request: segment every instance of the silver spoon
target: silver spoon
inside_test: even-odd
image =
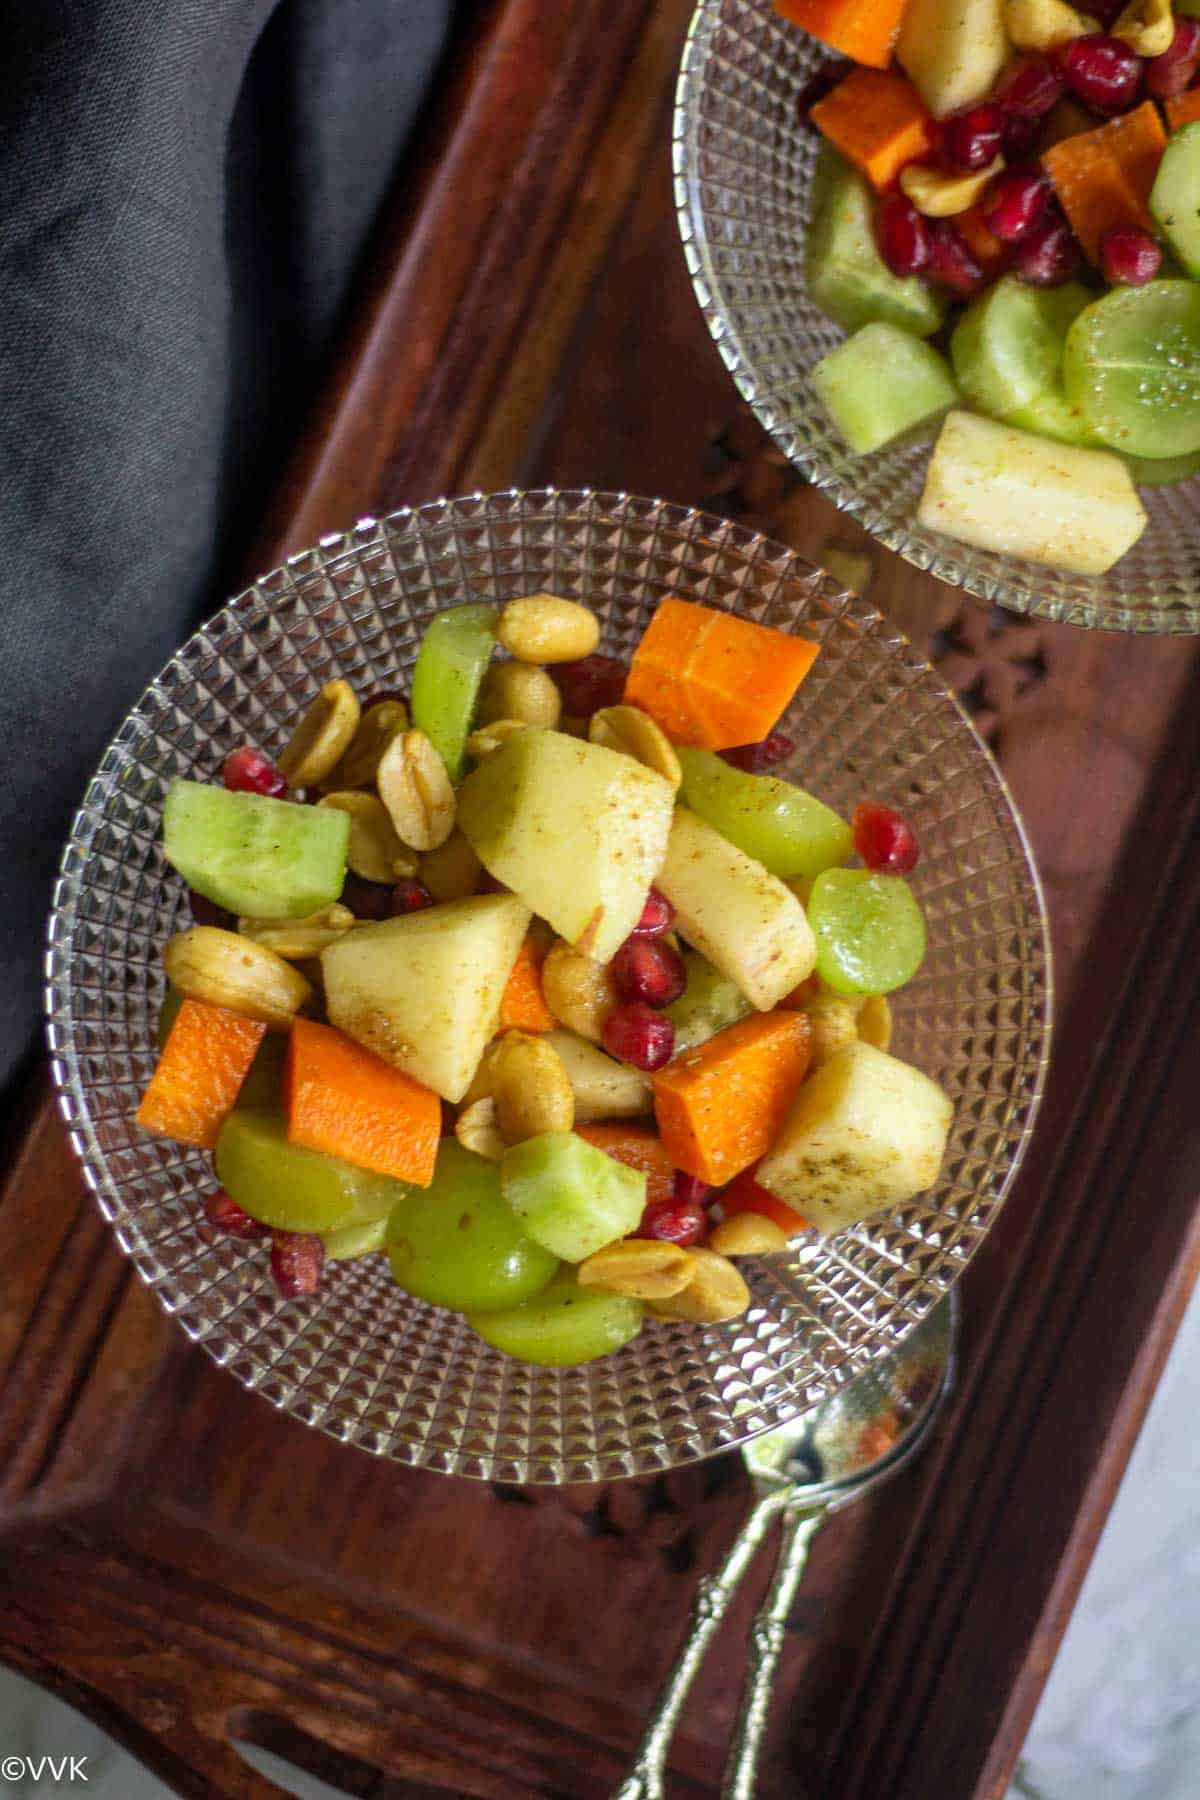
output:
[[[879,1360],[826,1401],[742,1448],[756,1500],[718,1574],[699,1582],[687,1635],[658,1697],[635,1762],[611,1800],[663,1800],[666,1756],[684,1701],[705,1654],[763,1540],[776,1520],[781,1519],[781,1538],[770,1589],[750,1631],[746,1676],[721,1787],[722,1800],[750,1800],[787,1618],[814,1537],[825,1518],[895,1474],[921,1450],[952,1385],[959,1314],[957,1291],[952,1291],[906,1338],[898,1351]]]

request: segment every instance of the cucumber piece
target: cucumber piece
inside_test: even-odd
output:
[[[685,993],[665,1010],[675,1029],[674,1052],[676,1056],[705,1042],[719,1031],[749,1015],[754,1009],[733,980],[724,975],[696,951],[685,950],[683,955],[686,977]]]
[[[1125,459],[1136,484],[1150,486],[1162,486],[1173,485],[1188,479],[1200,472],[1200,450],[1182,457],[1147,459],[1131,457]]]
[[[399,1198],[409,1193],[404,1184],[288,1142],[283,1116],[266,1110],[238,1107],[227,1117],[218,1137],[214,1161],[218,1182],[247,1214],[275,1230],[321,1234],[386,1218]]]
[[[1188,275],[1200,280],[1200,121],[1183,126],[1172,135],[1162,158],[1149,201],[1150,211],[1162,228],[1171,249]]]
[[[878,252],[874,234],[874,201],[867,183],[826,145],[814,189],[814,211],[807,239],[806,281],[813,300],[848,333],[874,321],[886,321],[923,338],[939,330],[948,308],[945,300],[916,277],[900,278],[892,274]]]
[[[457,1310],[514,1306],[540,1292],[558,1271],[558,1258],[526,1234],[502,1195],[500,1165],[467,1151],[451,1137],[440,1144],[433,1183],[425,1190],[407,1189],[388,1218],[387,1245],[393,1275],[399,1287],[425,1301]]]
[[[1086,426],[1109,447],[1130,455],[1155,459],[1188,455],[1200,449],[1200,285],[1184,280],[1157,280],[1139,288],[1116,288],[1086,307],[1067,333],[1064,357],[1064,382],[1068,401],[1079,409]]]
[[[919,338],[883,320],[862,327],[816,365],[811,374],[814,386],[840,434],[852,450],[861,455],[869,454],[910,430],[940,416],[958,401],[958,393],[948,361]]]
[[[176,780],[168,793],[163,818],[164,857],[194,890],[233,914],[264,919],[298,919],[337,901],[344,882],[351,820],[348,813],[264,797],[188,780]]]
[[[631,1233],[639,1224],[646,1204],[647,1174],[627,1167],[572,1132],[544,1133],[506,1150],[500,1167],[504,1199],[530,1237],[566,1262],[578,1263],[597,1250]]]
[[[573,1271],[563,1271],[541,1294],[523,1304],[503,1310],[467,1312],[467,1323],[492,1347],[517,1360],[539,1366],[571,1366],[590,1361],[623,1347],[640,1332],[645,1310],[642,1301],[596,1289],[579,1289]]]
[[[1010,424],[1072,445],[1087,442],[1089,434],[1079,413],[1068,403],[1061,376],[1066,333],[1093,296],[1077,283],[1051,289],[1036,289],[1013,275],[1005,275],[967,309],[952,333],[951,352],[955,375],[966,399],[979,411]]]
[[[470,730],[478,693],[494,647],[498,610],[486,605],[469,605],[451,609],[435,618],[425,630],[414,667],[411,692],[412,725],[424,731],[441,757],[453,782],[457,783],[463,773],[466,739]]]
[[[1084,574],[1104,573],[1138,540],[1148,519],[1123,458],[1108,452],[1056,443],[972,413],[957,411],[948,415],[931,459],[918,512],[919,524],[970,544]]]

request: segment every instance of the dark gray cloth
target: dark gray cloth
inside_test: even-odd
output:
[[[137,693],[198,617],[218,603],[314,389],[353,271],[442,47],[451,0],[8,0],[0,65],[0,582],[4,680],[0,684],[0,942],[0,1087],[32,1039],[39,999],[41,932],[62,836],[105,740]]]

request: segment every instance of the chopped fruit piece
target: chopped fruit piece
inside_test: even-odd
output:
[[[1003,115],[999,106],[990,100],[954,112],[943,120],[940,137],[940,147],[942,158],[950,168],[963,171],[978,171],[987,167],[1001,151],[1003,136]]]
[[[267,1029],[266,1024],[226,1009],[186,997],[180,1005],[136,1117],[143,1130],[203,1149],[214,1149],[221,1126],[232,1109]]]
[[[642,1002],[656,1010],[667,1008],[683,993],[686,978],[682,958],[674,947],[657,939],[630,937],[618,950],[611,964],[611,972],[618,993],[625,1002]]]
[[[256,749],[246,746],[231,752],[223,764],[222,777],[224,786],[230,791],[255,793],[277,799],[284,799],[288,792],[287,780],[270,759]]]
[[[602,1039],[605,1049],[617,1059],[645,1072],[651,1072],[660,1068],[670,1059],[674,1044],[674,1027],[670,1020],[645,1003],[635,1002],[617,1006],[608,1014],[602,1029]]]
[[[1200,286],[1185,280],[1159,280],[1137,288],[1114,288],[1080,313],[1067,335],[1064,359],[1064,382],[1068,399],[1078,407],[1087,426],[1111,448],[1148,458],[1183,456],[1200,449]]]
[[[695,1201],[671,1199],[647,1206],[637,1232],[638,1237],[671,1243],[683,1248],[705,1243],[709,1234],[710,1225],[708,1215],[702,1203]]]
[[[283,1119],[276,1112],[240,1107],[230,1114],[218,1137],[215,1158],[216,1177],[233,1200],[251,1217],[278,1231],[323,1232],[384,1218],[407,1189],[398,1182],[289,1142]]]
[[[437,1095],[328,1025],[297,1018],[291,1030],[286,1085],[289,1141],[399,1180],[426,1188],[431,1183],[441,1130],[441,1105]]]
[[[1170,247],[1187,273],[1196,280],[1200,277],[1200,122],[1178,130],[1168,144],[1150,196],[1150,210],[1162,228]],[[1138,267],[1149,267],[1149,255],[1143,251]]]
[[[1085,574],[1103,574],[1136,542],[1148,519],[1122,460],[1105,452],[1053,443],[1029,433],[960,411],[949,414],[929,466],[918,514],[919,524],[981,547]],[[1150,293],[1148,289],[1120,291],[1121,297]]]
[[[639,1334],[644,1316],[644,1304],[640,1300],[594,1288],[579,1288],[573,1271],[564,1271],[539,1296],[504,1310],[468,1312],[467,1323],[488,1344],[508,1357],[537,1366],[575,1366],[617,1351]]]
[[[552,1031],[558,1023],[546,1004],[541,988],[541,968],[545,954],[534,937],[527,933],[509,976],[502,999],[497,1027],[498,1033],[511,1029],[536,1033]]]
[[[284,1299],[310,1297],[318,1292],[322,1280],[325,1256],[323,1244],[319,1236],[281,1231],[273,1233],[270,1257],[270,1270],[277,1290]]]
[[[638,923],[631,936],[653,938],[661,935],[670,929],[674,921],[674,910],[669,902],[657,889],[651,888]]]
[[[905,875],[915,867],[919,859],[919,846],[914,832],[902,815],[889,807],[880,803],[865,801],[856,806],[852,819],[855,847],[867,868],[875,872],[894,875]]]
[[[946,303],[915,275],[901,277],[890,270],[877,244],[874,196],[868,184],[827,146],[823,146],[814,189],[813,215],[807,241],[806,280],[813,299],[844,331],[851,332],[875,320],[886,320],[923,338],[939,330],[945,316]],[[669,735],[684,742],[660,719]]]
[[[1113,285],[1141,286],[1158,276],[1162,262],[1162,250],[1153,237],[1138,229],[1118,228],[1106,233],[1100,243],[1101,266],[1106,279]]]
[[[246,1240],[270,1236],[270,1228],[253,1219],[221,1188],[206,1195],[204,1205],[205,1218],[213,1229],[222,1234]]]
[[[649,1086],[640,1073],[608,1056],[594,1044],[572,1032],[557,1027],[547,1035],[547,1040],[558,1055],[574,1092],[576,1129],[590,1122],[634,1118],[652,1111],[652,1098]]]
[[[449,1137],[440,1144],[433,1184],[426,1191],[404,1193],[392,1210],[387,1223],[387,1249],[394,1279],[403,1290],[427,1302],[458,1310],[516,1305],[542,1291],[558,1271],[558,1258],[526,1234],[503,1197],[499,1164],[474,1155]]]
[[[860,64],[883,70],[890,62],[907,0],[776,0],[777,10],[812,36]]]
[[[933,421],[958,402],[959,396],[947,359],[925,342],[884,322],[865,326],[818,362],[811,372],[812,383],[840,435],[855,453],[863,456],[882,448],[906,432]]]
[[[506,1150],[501,1165],[502,1196],[531,1239],[565,1261],[577,1264],[596,1251],[634,1231],[643,1214],[646,1197],[646,1176],[591,1144],[575,1132],[542,1133]]]
[[[824,986],[841,995],[884,994],[907,983],[921,966],[927,937],[922,912],[906,882],[898,876],[872,873],[868,870],[830,870],[815,881],[808,910],[818,947],[817,971]]]
[[[761,1156],[773,1142],[809,1065],[809,1023],[803,1013],[781,1012],[765,1017],[748,1018],[721,1031],[699,1048],[686,1052],[654,1077],[655,1114],[664,1147],[679,1168],[714,1186],[726,1183]]]
[[[1132,113],[1052,145],[1042,154],[1041,162],[1053,182],[1059,201],[1089,261],[1099,264],[1101,240],[1107,231],[1121,227],[1153,230],[1149,199],[1167,142],[1157,107],[1149,100]]]
[[[860,1041],[847,1047],[817,1069],[805,1083],[775,1145],[759,1166],[756,1180],[774,1196],[798,1209],[821,1234],[831,1235],[876,1212],[895,1207],[932,1187],[938,1178],[953,1113],[952,1103],[940,1087],[920,1071]]]
[[[743,1213],[758,1214],[772,1221],[790,1238],[810,1229],[808,1222],[795,1208],[788,1206],[760,1185],[756,1178],[756,1169],[751,1168],[742,1172],[721,1196],[721,1205],[727,1219]]]
[[[935,130],[929,113],[910,82],[895,71],[859,67],[852,70],[826,97],[811,108],[810,118],[831,144],[869,180],[878,193],[891,188],[905,164],[931,155],[935,145]]]
[[[981,101],[990,93],[1010,51],[1002,14],[1002,0],[958,0],[950,7],[945,0],[908,0],[895,53],[937,119]]]
[[[345,877],[350,820],[346,813],[178,779],[168,793],[163,818],[163,848],[166,859],[195,891],[236,916],[276,919],[302,919],[338,900]]]
[[[732,843],[779,877],[814,876],[823,869],[844,862],[851,853],[851,830],[836,812],[796,785],[776,777],[751,775],[726,766],[726,759],[705,751],[684,749],[679,756],[683,770],[683,796],[690,809]]]
[[[1103,35],[1091,35],[1075,39],[1061,52],[1060,63],[1068,89],[1087,106],[1099,114],[1112,114],[1123,112],[1133,105],[1141,88],[1145,66],[1141,58],[1120,39]]]
[[[667,1203],[674,1198],[675,1166],[656,1132],[648,1126],[633,1124],[598,1123],[578,1126],[576,1134],[590,1144],[629,1168],[647,1176],[646,1203],[651,1206]],[[647,1107],[651,1103],[647,1086]]]
[[[494,648],[498,611],[484,604],[452,608],[434,618],[424,632],[413,672],[411,713],[413,726],[424,732],[445,765],[451,780],[457,783],[463,771],[465,746],[479,691]]]

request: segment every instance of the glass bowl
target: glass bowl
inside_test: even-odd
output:
[[[805,285],[805,248],[818,134],[802,122],[801,96],[831,52],[775,13],[773,0],[700,0],[686,42],[677,90],[673,150],[677,215],[695,291],[715,342],[743,397],[788,458],[839,507],[911,564],[990,602],[1057,621],[1136,633],[1200,633],[1200,476],[1173,487],[1139,490],[1151,520],[1138,545],[1102,578],[1075,575],[964,545],[916,524],[933,433],[864,458],[852,456],[833,429],[809,381],[810,370],[844,335],[810,298]]]
[[[995,1217],[1028,1138],[1045,1068],[1051,986],[1041,893],[1020,824],[993,762],[943,684],[881,616],[794,553],[732,524],[672,505],[617,495],[547,491],[445,501],[361,525],[293,558],[229,604],[170,661],[123,722],[90,784],[66,845],[49,927],[47,1005],[54,1080],[86,1178],[118,1240],[162,1305],[216,1361],[278,1408],[348,1443],[401,1462],[509,1482],[580,1482],[657,1471],[725,1449],[808,1408],[893,1346],[957,1279]],[[930,957],[896,1003],[896,1049],[946,1085],[956,1104],[954,1128],[939,1186],[919,1201],[825,1243],[806,1239],[750,1268],[755,1304],[742,1319],[709,1328],[654,1322],[621,1353],[573,1371],[540,1371],[501,1358],[454,1316],[404,1296],[379,1257],[331,1266],[317,1300],[284,1302],[273,1291],[261,1247],[201,1235],[198,1196],[213,1184],[209,1157],[142,1134],[133,1115],[155,1060],[163,940],[190,921],[183,882],[163,863],[158,831],[165,790],[176,775],[214,776],[228,751],[247,740],[278,753],[303,705],[335,674],[366,692],[406,677],[425,626],[444,607],[544,590],[579,597],[600,614],[605,648],[628,655],[661,597],[676,592],[820,638],[823,650],[788,716],[798,775],[843,811],[866,793],[905,809],[925,846],[913,881],[929,919]]]

